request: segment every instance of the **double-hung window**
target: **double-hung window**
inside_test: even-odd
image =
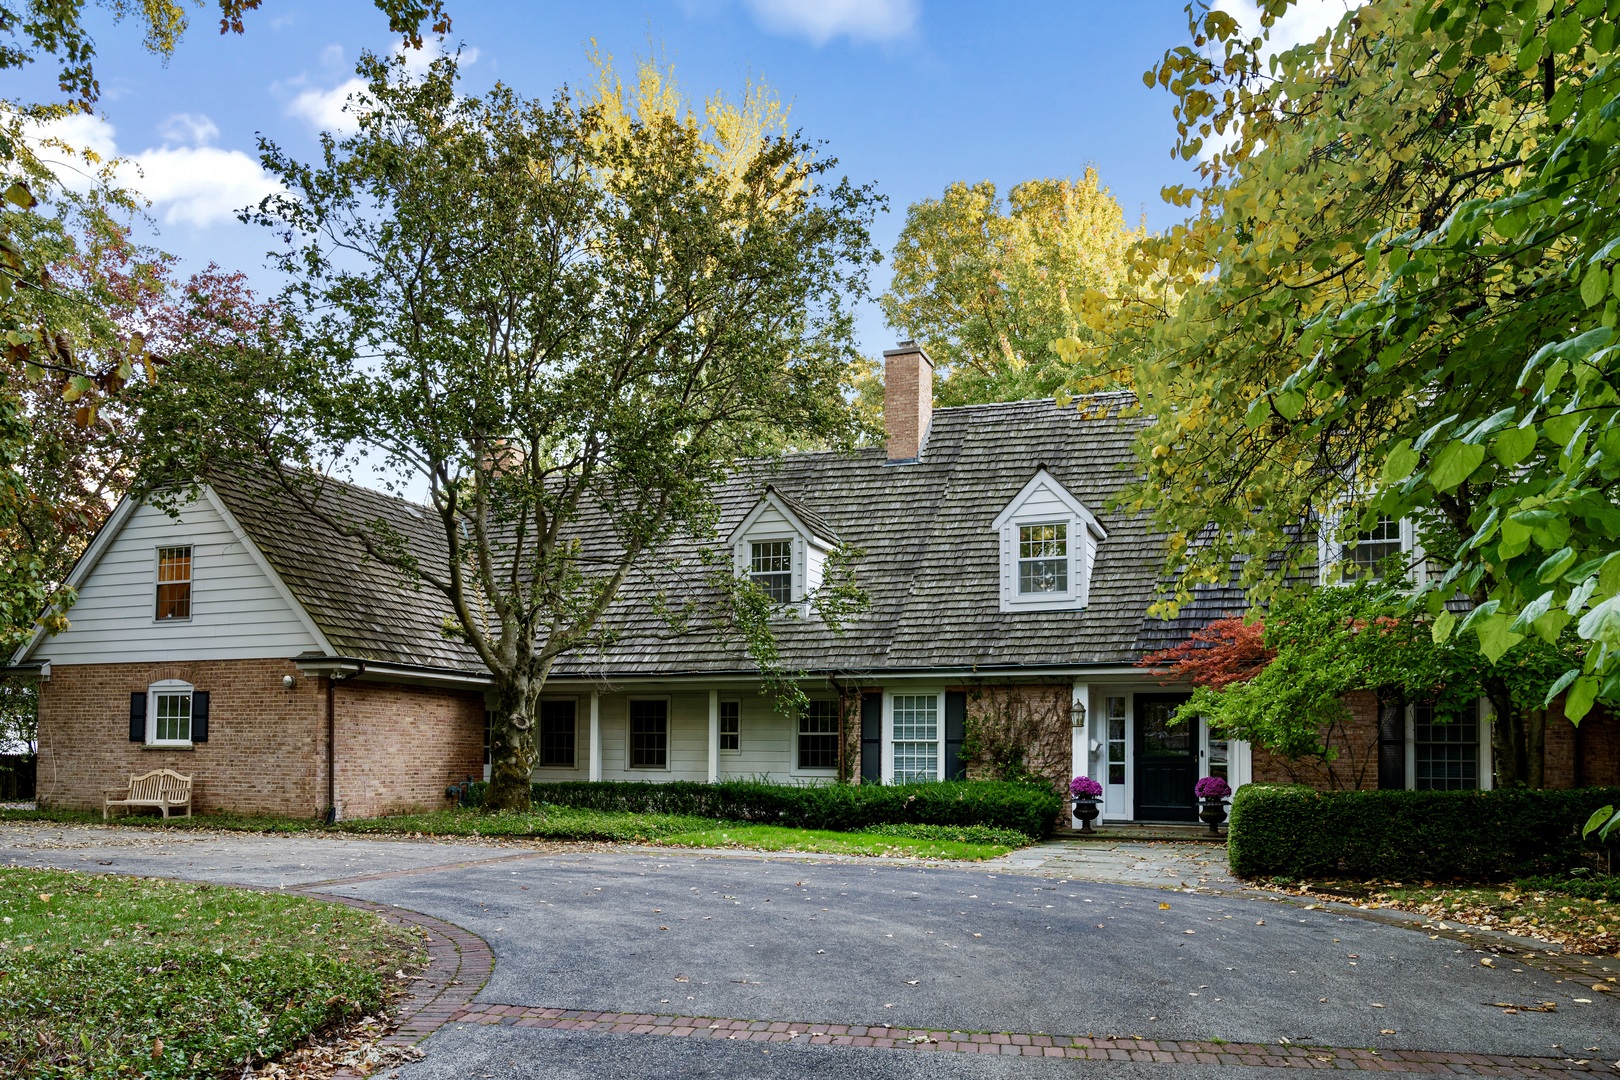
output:
[[[188,546],[162,547],[157,550],[156,603],[155,618],[160,621],[189,619],[191,615],[192,548]]]
[[[629,764],[631,768],[663,769],[668,767],[668,701],[661,699],[643,699],[629,701]]]
[[[792,562],[793,542],[789,539],[754,542],[750,544],[749,576],[752,581],[761,587],[773,602],[788,603],[793,599]]]
[[[1460,717],[1448,723],[1437,723],[1431,705],[1420,704],[1413,707],[1413,787],[1418,790],[1469,790],[1479,787],[1479,721],[1473,716]]]
[[[719,706],[719,749],[723,751],[740,751],[740,701],[720,701]]]
[[[838,702],[829,700],[812,700],[799,719],[797,767],[804,770],[836,769],[838,761]]]
[[[923,695],[895,695],[892,700],[893,728],[893,782],[898,783],[939,780],[939,695]]]
[[[1018,589],[1019,595],[1031,595],[1069,592],[1068,524],[1064,522],[1019,525]]]
[[[1353,546],[1347,545],[1344,572],[1347,579],[1366,577],[1376,581],[1382,577],[1383,564],[1386,559],[1403,551],[1404,546],[1401,521],[1388,516],[1381,516],[1371,529],[1357,534]]]
[[[539,765],[543,767],[555,767],[574,768],[576,761],[576,702],[572,699],[542,700],[539,706]]]

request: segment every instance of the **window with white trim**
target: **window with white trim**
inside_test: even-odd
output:
[[[1468,715],[1445,722],[1437,722],[1432,705],[1419,704],[1412,706],[1413,744],[1413,787],[1417,790],[1473,790],[1479,787],[1479,722],[1477,716]]]
[[[539,704],[538,763],[541,767],[553,767],[574,768],[576,763],[577,702],[574,698],[542,700]]]
[[[1127,702],[1124,696],[1109,696],[1105,698],[1107,784],[1123,786],[1126,782],[1126,716]]]
[[[892,700],[893,783],[932,781],[939,779],[939,696],[934,694],[921,695],[895,695]]]
[[[161,547],[157,549],[155,618],[160,621],[189,620],[191,616],[192,564],[192,546]]]
[[[154,746],[169,745],[192,745],[193,687],[187,683],[171,680],[153,684],[148,691],[149,698],[147,732],[147,743]]]
[[[668,701],[664,699],[632,699],[629,703],[629,768],[666,769],[668,760]]]
[[[838,730],[838,702],[831,700],[812,700],[800,717],[798,731],[797,765],[800,770],[835,770],[838,762],[837,734]]]
[[[740,701],[720,701],[719,706],[719,749],[723,751],[740,751]]]
[[[762,588],[773,602],[790,603],[793,599],[793,543],[791,539],[750,542],[749,578]]]
[[[1344,574],[1346,578],[1365,578],[1377,580],[1382,579],[1387,559],[1406,550],[1401,520],[1387,516],[1381,516],[1372,529],[1360,532],[1345,547]]]
[[[1351,529],[1352,523],[1330,513],[1323,522],[1318,547],[1322,583],[1347,584],[1362,580],[1381,580],[1385,575],[1392,556],[1403,555],[1407,557],[1401,569],[1417,579],[1423,572],[1423,555],[1417,542],[1415,524],[1409,519],[1380,515],[1368,530]]]
[[[1068,521],[1019,525],[1018,590],[1020,595],[1043,594],[1067,594],[1069,584]]]

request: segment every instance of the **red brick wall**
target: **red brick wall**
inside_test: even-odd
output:
[[[39,712],[39,798],[43,806],[77,809],[101,809],[104,788],[125,785],[130,775],[167,767],[193,777],[193,811],[227,810],[313,818],[324,810],[324,692],[319,680],[299,678],[294,690],[283,689],[283,676],[297,673],[290,661],[252,660],[54,666],[51,677],[41,684]],[[149,749],[128,739],[129,695],[164,679],[179,679],[210,693],[209,741],[192,749]]]
[[[1578,783],[1582,786],[1620,786],[1620,715],[1601,708],[1595,708],[1584,718],[1576,731],[1579,771]]]
[[[1372,790],[1378,787],[1377,737],[1378,732],[1376,695],[1371,692],[1357,692],[1345,696],[1344,701],[1351,714],[1348,720],[1334,731],[1329,741],[1339,754],[1329,767],[1308,761],[1292,762],[1261,747],[1252,749],[1252,778],[1257,783],[1302,783],[1326,790]]]
[[[339,683],[335,689],[335,715],[338,805],[343,818],[350,819],[441,808],[448,804],[443,791],[449,783],[483,776],[484,699],[481,692],[359,683]]]

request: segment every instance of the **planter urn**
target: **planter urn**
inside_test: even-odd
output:
[[[1080,832],[1093,832],[1093,822],[1099,815],[1098,800],[1094,797],[1087,797],[1075,796],[1073,800],[1072,814],[1074,818],[1080,822]]]
[[[1199,819],[1208,825],[1211,834],[1219,834],[1221,824],[1226,821],[1228,815],[1225,807],[1226,799],[1219,797],[1208,797],[1200,799]]]

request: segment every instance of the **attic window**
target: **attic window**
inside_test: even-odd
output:
[[[1368,577],[1374,580],[1381,578],[1381,565],[1386,558],[1405,550],[1400,520],[1387,516],[1381,516],[1373,528],[1358,535],[1354,547],[1348,548],[1345,572],[1346,577]]]
[[[1018,590],[1021,595],[1063,593],[1068,592],[1068,562],[1067,521],[1019,526]]]
[[[762,588],[773,602],[788,603],[793,600],[792,540],[774,540],[751,543],[750,579]]]
[[[160,621],[190,619],[191,613],[192,548],[188,546],[161,547],[157,550],[156,603],[155,618]]]

